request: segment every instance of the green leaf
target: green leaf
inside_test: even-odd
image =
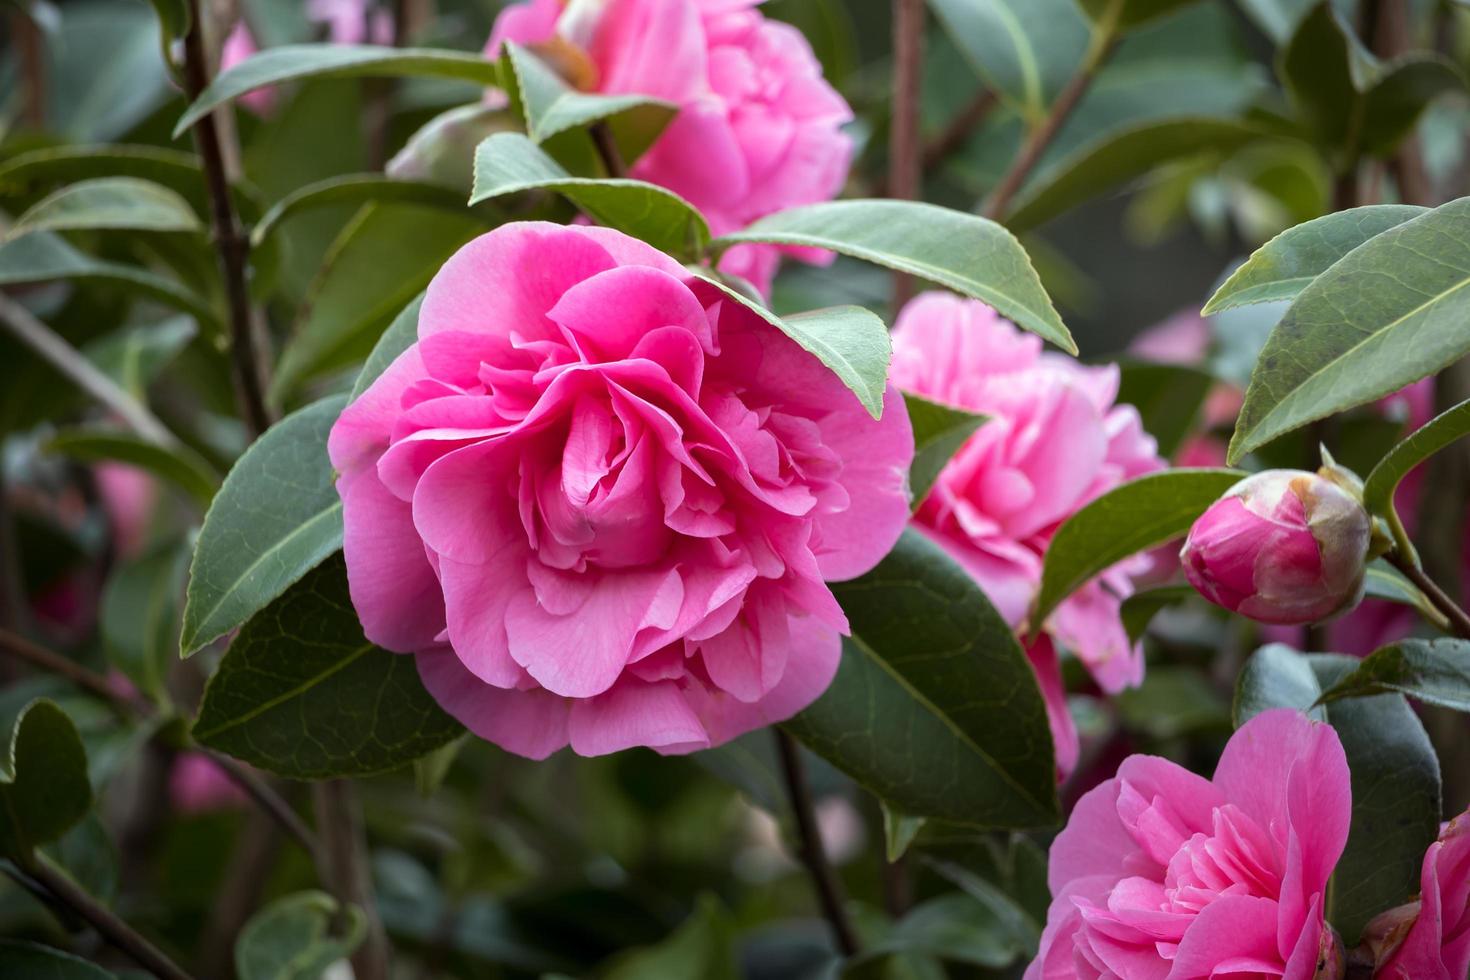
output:
[[[377,174],[354,174],[336,176],[301,187],[273,204],[251,231],[251,247],[258,247],[272,235],[283,222],[300,213],[317,208],[338,204],[393,203],[410,203],[436,207],[458,213],[464,210],[463,197],[453,190],[436,184],[387,177]]]
[[[1365,596],[1414,608],[1429,622],[1445,632],[1449,631],[1450,625],[1447,619],[1418,588],[1399,572],[1379,559],[1369,563],[1365,576]]]
[[[1114,699],[1125,728],[1158,739],[1173,739],[1210,731],[1229,731],[1231,726],[1231,707],[1205,674],[1197,668],[1177,665],[1157,665],[1150,668],[1140,686],[1120,692]]]
[[[349,400],[355,400],[391,365],[393,361],[417,341],[418,316],[425,295],[421,293],[399,312],[373,348],[355,382]]]
[[[344,561],[337,555],[311,571],[242,627],[206,688],[192,735],[202,744],[234,756],[257,767],[293,779],[315,779],[370,775],[397,769],[461,736],[464,727],[443,712],[421,684],[413,657],[380,650],[365,639],[349,596]]]
[[[909,482],[915,510],[922,503],[943,469],[969,438],[987,420],[986,416],[934,402],[906,391],[903,395],[914,435],[915,451],[910,470]]]
[[[1064,522],[1047,547],[1038,597],[1030,621],[1037,630],[1060,602],[1101,572],[1124,558],[1182,536],[1206,509],[1247,474],[1234,470],[1177,468],[1142,476],[1119,486],[1087,504]]]
[[[1380,78],[1366,94],[1361,137],[1366,151],[1381,156],[1391,155],[1403,139],[1412,131],[1431,102],[1443,94],[1465,91],[1465,80],[1459,69],[1451,62],[1437,54],[1416,52],[1401,56],[1385,64]]]
[[[14,939],[2,939],[0,943],[0,975],[30,980],[118,980],[116,975],[86,960],[47,946]]]
[[[712,895],[703,895],[684,923],[659,945],[633,952],[620,958],[610,972],[606,973],[606,980],[643,980],[647,978],[699,977],[708,980],[737,980],[739,973],[736,963],[735,925],[729,914]]]
[[[86,751],[72,719],[50,699],[36,699],[22,708],[8,737],[8,749],[0,758],[0,854],[21,861],[27,860],[35,846],[56,840],[86,815],[92,804],[92,790],[88,780]]]
[[[185,316],[174,316],[156,323],[114,330],[84,347],[81,352],[100,370],[136,399],[144,401],[148,387],[167,366],[197,335],[197,328],[193,320]]]
[[[1123,600],[1120,609],[1120,617],[1130,642],[1135,643],[1140,641],[1154,617],[1166,607],[1184,601],[1198,594],[1188,584],[1181,584],[1154,588],[1134,593]]]
[[[1201,312],[1206,316],[1244,305],[1296,298],[1310,283],[1354,249],[1380,234],[1424,213],[1428,209],[1410,205],[1370,205],[1329,214],[1286,230],[1261,247],[1220,286]]]
[[[509,108],[479,101],[447,110],[427,122],[408,139],[404,146],[385,166],[385,173],[393,179],[426,182],[451,187],[468,195],[473,181],[473,160],[475,148],[485,139],[498,132],[517,131],[520,125]]]
[[[1074,354],[1076,346],[1049,300],[1023,248],[1010,232],[996,223],[980,217],[925,203],[887,200],[847,200],[793,208],[760,219],[742,231],[719,237],[711,245],[717,251],[742,242],[761,242],[824,248],[920,277],[985,302],[1019,326],[1037,334]]]
[[[1058,815],[1053,752],[1042,699],[1033,672],[1012,632],[966,572],[936,545],[908,529],[890,554],[868,575],[832,586],[854,629],[831,687],[815,703],[784,725],[795,737],[884,800],[908,814],[982,826],[1029,827],[1050,824]]]
[[[1133,361],[1120,363],[1120,381],[1117,402],[1135,406],[1138,410],[1145,430],[1156,439],[1160,456],[1171,458],[1188,436],[1195,432],[1195,425],[1205,401],[1217,382],[1213,375],[1201,369],[1185,365]]]
[[[1309,9],[1313,7],[1317,0],[1239,0],[1239,5],[1269,39],[1279,46],[1289,40],[1296,26]],[[1336,6],[1346,12],[1354,7],[1356,0],[1336,0]]]
[[[703,216],[691,204],[669,190],[642,181],[623,179],[592,179],[575,177],[526,137],[516,133],[497,133],[480,143],[474,154],[474,184],[470,200],[471,205],[499,196],[538,189],[555,191],[568,199],[597,222],[630,234],[669,254],[686,259],[700,257],[709,240],[709,228]]]
[[[178,648],[179,621],[188,551],[177,544],[170,544],[119,565],[109,577],[101,599],[100,631],[109,664],[120,671],[142,692],[156,703],[169,704],[170,698],[167,683],[168,671],[175,661]]]
[[[1016,959],[1024,951],[1024,942],[990,906],[966,892],[951,892],[922,902],[910,910],[891,933],[870,950],[865,950],[865,956],[904,953],[925,954],[952,962],[999,970]]]
[[[285,401],[307,381],[350,366],[366,356],[385,328],[408,301],[424,289],[445,262],[460,246],[488,228],[483,221],[464,211],[458,214],[424,206],[403,204],[369,204],[338,236],[313,284],[295,333],[280,357],[272,387],[273,397]]]
[[[1382,397],[1457,360],[1470,349],[1470,238],[1463,233],[1470,216],[1470,198],[1459,199],[1386,231],[1351,252],[1305,288],[1270,335],[1252,376],[1228,454],[1232,462],[1283,434],[1315,420]]]
[[[207,513],[194,549],[186,596],[180,650],[185,657],[238,626],[283,594],[288,587],[342,546],[342,506],[326,450],[327,435],[347,401],[339,395],[311,404],[276,424],[248,448],[229,473]]]
[[[0,287],[63,280],[110,282],[194,316],[207,323],[217,323],[215,313],[204,298],[176,281],[139,267],[93,258],[77,250],[58,236],[45,232],[34,232],[0,245]]]
[[[1024,115],[1037,119],[1072,77],[1087,48],[1090,30],[1074,0],[930,0],[930,6],[950,36],[983,78],[995,90],[1021,107]]]
[[[441,49],[335,44],[290,44],[263,50],[219,75],[188,108],[176,125],[173,135],[178,137],[213,109],[253,90],[278,83],[308,78],[351,77],[429,77],[459,79],[490,86],[498,85],[499,76],[496,64],[474,54]]]
[[[158,17],[164,44],[167,45],[170,41],[183,38],[188,32],[192,17],[188,0],[150,0]]]
[[[107,177],[132,177],[154,182],[186,196],[191,192],[202,194],[203,180],[198,158],[193,154],[171,149],[146,145],[104,144],[85,144],[49,147],[18,154],[0,164],[0,195],[29,196],[44,187]]]
[[[220,483],[219,478],[207,461],[183,444],[164,446],[129,431],[96,427],[80,427],[60,431],[45,444],[49,451],[85,462],[114,461],[130,464],[157,476],[187,493],[202,507],[208,507]]]
[[[887,801],[879,800],[882,813],[885,839],[885,855],[888,862],[892,863],[898,861],[906,852],[926,823],[927,818],[908,815],[890,805]]]
[[[53,193],[26,211],[9,230],[8,238],[13,239],[30,232],[99,229],[119,229],[164,232],[203,232],[204,226],[186,200],[175,192],[159,184],[135,177],[103,177],[72,184]]]
[[[253,915],[240,932],[234,949],[235,971],[239,980],[319,980],[328,966],[349,956],[361,942],[366,933],[366,919],[361,909],[349,905],[345,915],[339,916],[340,906],[334,898],[319,891],[305,891],[280,898]],[[340,916],[346,933],[340,937],[333,934]]]
[[[1102,26],[1116,17],[1113,27],[1125,29],[1171,14],[1196,0],[1078,0],[1080,5],[1093,22]]]
[[[1388,693],[1398,693],[1418,701],[1470,713],[1470,642],[1457,639],[1420,640],[1406,639],[1376,650],[1320,696],[1321,703]]]
[[[1390,450],[1370,472],[1364,483],[1363,504],[1372,515],[1384,515],[1389,512],[1397,487],[1410,471],[1433,455],[1470,433],[1470,399],[1447,410],[1428,422]]]
[[[416,787],[420,796],[426,799],[432,797],[444,781],[454,761],[470,737],[467,733],[413,761],[413,767]]]
[[[571,87],[551,68],[520,45],[508,42],[504,45],[506,60],[514,72],[518,98],[524,114],[528,136],[534,143],[541,143],[562,132],[592,124],[631,110],[653,106],[666,123],[673,115],[677,107],[665,101],[637,94],[603,95],[581,92]]]
[[[1302,711],[1315,720],[1326,721],[1326,710],[1315,706],[1322,691],[1309,659],[1286,644],[1273,643],[1260,648],[1250,657],[1237,679],[1232,715],[1237,728],[1259,713],[1276,708],[1289,707]]]
[[[50,21],[45,66],[47,117],[45,132],[72,142],[104,142],[118,138],[141,124],[174,93],[159,49],[161,36],[155,14],[144,4],[72,3],[46,8],[60,16]],[[29,4],[31,10],[43,9]]]

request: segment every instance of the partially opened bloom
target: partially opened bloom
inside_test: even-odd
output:
[[[704,213],[716,235],[732,231],[774,211],[833,198],[846,180],[853,145],[840,128],[853,117],[848,104],[822,77],[821,68],[804,36],[789,24],[768,20],[756,8],[758,0],[530,0],[507,7],[498,18],[485,51],[495,57],[506,40],[532,47],[561,69],[572,83],[603,93],[648,95],[674,102],[680,110],[651,148],[632,165],[631,176],[672,189]],[[719,269],[746,278],[767,294],[782,251],[810,261],[826,261],[828,252],[763,245],[741,245],[726,252]]]
[[[1377,957],[1380,966],[1374,975],[1383,980],[1461,980],[1470,974],[1470,813],[1465,813],[1449,823],[1424,856],[1421,874],[1421,892],[1418,902],[1386,915],[1390,921],[1411,922],[1406,932],[1399,931]],[[1368,933],[1374,933],[1374,924],[1369,924]]]
[[[1025,973],[1025,980],[1198,980],[1217,978],[1309,980],[1341,975],[1339,943],[1322,916],[1327,881],[1346,843],[1351,811],[1350,779],[1344,752],[1334,730],[1287,708],[1258,714],[1231,736],[1212,781],[1161,758],[1137,755],[1126,759],[1115,776],[1084,795],[1050,850],[1048,877],[1053,898],[1038,955]]]
[[[938,292],[919,295],[901,311],[894,332],[893,381],[906,391],[989,416],[987,420],[947,465],[915,515],[915,524],[965,566],[1011,626],[1022,627],[1040,583],[1043,555],[1059,525],[1088,502],[1121,483],[1164,466],[1134,407],[1115,404],[1120,377],[1116,366],[1088,367],[1065,355],[1043,352],[1040,338],[1022,332],[981,303]],[[1112,693],[1140,682],[1143,670],[1142,652],[1130,642],[1118,616],[1121,599],[1132,593],[1131,574],[1148,566],[1145,558],[1118,564],[1072,595],[1043,623],[1046,634],[1080,658],[1104,690]],[[1028,651],[1047,696],[1060,769],[1067,772],[1076,759],[1077,736],[1066,708],[1052,643]]]
[[[472,730],[512,751],[539,759],[567,744],[586,756],[644,744],[665,752],[691,752],[791,715],[822,693],[835,671],[846,620],[825,582],[866,572],[893,546],[907,518],[912,436],[901,397],[889,387],[881,421],[874,421],[837,377],[768,322],[649,246],[609,229],[517,222],[473,240],[448,261],[429,286],[418,321],[418,340],[338,419],[328,445],[344,504],[345,550],[352,597],[368,637],[388,649],[415,653],[428,691]]]

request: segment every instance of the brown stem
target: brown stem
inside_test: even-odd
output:
[[[899,200],[920,200],[922,195],[922,143],[919,129],[925,11],[924,0],[893,0],[892,9],[894,45],[892,114],[890,122],[888,196]],[[895,273],[893,280],[893,307],[896,312],[913,294],[913,279],[906,274]]]
[[[70,909],[94,928],[101,937],[161,980],[192,980],[188,974],[148,940],[119,918],[41,856],[35,856],[19,864],[28,878],[60,903]]]
[[[1410,558],[1395,549],[1385,555],[1385,559],[1409,579],[1449,621],[1454,632],[1463,639],[1470,640],[1470,615],[1462,608],[1428,575]]]
[[[267,383],[261,331],[248,291],[249,241],[235,212],[226,170],[222,143],[215,110],[198,121],[193,131],[205,176],[218,261],[228,302],[233,375],[243,420],[255,436],[265,431],[274,419],[266,399]],[[192,24],[184,40],[184,77],[189,100],[196,100],[210,82],[199,0],[191,0]]]
[[[928,172],[961,147],[986,119],[998,103],[998,98],[993,90],[985,89],[972,102],[958,113],[936,137],[924,144],[921,160],[922,170]]]
[[[1045,118],[1030,133],[1017,157],[992,192],[985,208],[985,216],[996,221],[1004,221],[1012,200],[1090,86],[1098,71],[1116,48],[1119,36],[1115,26],[1115,17],[1120,5],[1115,1],[1112,16],[1096,25],[1092,44],[1077,72],[1057,96]]]
[[[247,795],[315,860],[320,853],[320,845],[315,836],[290,805],[259,775],[230,757],[206,748],[203,753],[233,782]]]
[[[325,870],[329,887],[343,906],[350,904],[358,906],[366,916],[367,926],[365,940],[350,959],[357,980],[387,980],[389,974],[388,945],[381,921],[377,913],[366,855],[366,846],[361,810],[350,782],[343,780],[326,780],[312,784],[318,831],[324,846]]]
[[[786,789],[796,823],[799,855],[811,880],[837,946],[844,956],[851,957],[860,952],[860,945],[846,911],[840,885],[827,860],[815,816],[813,804],[798,747],[792,737],[780,728],[773,728]]]
[[[234,975],[233,950],[239,933],[261,901],[264,894],[267,876],[274,864],[281,840],[279,825],[264,814],[250,813],[235,843],[199,946],[200,959],[196,966],[204,977],[229,977]]]
[[[24,95],[22,118],[28,127],[37,130],[44,130],[46,122],[46,67],[44,43],[40,28],[23,6],[11,14],[12,35],[18,52]]]
[[[590,126],[590,133],[599,156],[609,177],[619,179],[626,177],[627,168],[610,127],[605,121],[600,121]]]

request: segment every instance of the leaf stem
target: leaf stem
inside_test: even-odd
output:
[[[100,936],[161,980],[193,980],[187,973],[147,939],[118,917],[39,854],[16,863],[28,878],[57,901],[73,911],[95,929]]]
[[[835,944],[844,956],[851,957],[860,952],[860,945],[846,911],[840,885],[826,857],[815,816],[813,804],[798,746],[792,736],[776,726],[772,731],[776,740],[786,791],[795,819],[798,838],[799,855],[811,879],[824,915],[832,932]]]
[[[224,148],[216,118],[217,109],[200,119],[193,131],[205,175],[218,262],[225,289],[229,312],[232,366],[237,398],[245,424],[257,437],[275,421],[265,396],[267,387],[262,336],[248,290],[248,260],[250,243],[235,212],[224,159]],[[195,101],[209,84],[209,72],[204,45],[202,14],[200,0],[191,0],[191,27],[184,39],[184,80],[190,102]]]
[[[1447,594],[1411,557],[1412,553],[1406,553],[1396,547],[1385,555],[1385,559],[1409,579],[1449,621],[1455,634],[1464,639],[1470,639],[1470,615]]]
[[[1031,132],[1017,157],[992,192],[984,211],[986,217],[996,221],[1003,221],[1014,197],[1090,86],[1097,73],[1114,51],[1120,38],[1118,22],[1122,6],[1121,0],[1115,0],[1105,17],[1095,25],[1090,45],[1078,70],[1054,100],[1048,113]]]
[[[388,943],[376,907],[367,860],[361,809],[351,782],[346,780],[322,780],[312,785],[318,832],[325,848],[323,852],[326,883],[339,902],[343,915],[348,904],[359,906],[365,916],[367,925],[365,939],[350,959],[356,980],[387,980],[389,973]]]

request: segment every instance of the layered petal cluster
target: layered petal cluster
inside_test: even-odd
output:
[[[1372,524],[1359,499],[1325,475],[1292,470],[1267,470],[1241,480],[1205,512],[1192,527],[1181,552],[1181,564],[1190,583],[1209,601],[1263,623],[1302,624],[1320,621],[1357,603],[1362,594]]]
[[[1088,367],[1065,355],[1043,351],[1040,339],[1021,331],[980,302],[935,292],[919,295],[902,310],[894,330],[893,379],[901,388],[932,400],[974,411],[990,417],[947,465],[915,515],[914,522],[968,570],[1010,624],[1021,628],[1039,586],[1044,554],[1058,526],[1088,502],[1121,483],[1164,466],[1134,407],[1115,404],[1120,377],[1116,366]],[[1131,575],[1147,568],[1147,558],[1121,562],[1064,601],[1043,626],[1050,639],[1079,656],[1104,690],[1112,693],[1140,682],[1143,670],[1142,652],[1130,642],[1119,618],[1120,599],[1132,593]],[[1060,768],[1068,771],[1077,757],[1077,736],[1062,695],[1054,645],[1050,641],[1028,652],[1046,691]]]
[[[1335,731],[1288,708],[1258,714],[1231,737],[1212,781],[1158,757],[1131,756],[1115,776],[1083,796],[1051,849],[1048,875],[1053,898],[1038,954],[1024,980],[1198,980],[1229,977],[1233,980],[1299,980],[1340,975],[1338,940],[1323,920],[1324,893],[1330,875],[1347,841],[1351,806],[1349,770]]]
[[[392,18],[388,10],[374,6],[370,0],[306,0],[305,9],[306,19],[325,30],[327,41],[339,44],[392,44]],[[225,71],[259,51],[259,45],[243,15],[227,35],[221,50],[220,68]],[[275,105],[276,93],[273,87],[254,90],[241,97],[240,101],[258,115],[270,114]]]
[[[1470,974],[1470,811],[1449,823],[1427,851],[1422,864],[1420,900],[1416,903],[1389,915],[1390,920],[1411,922],[1406,932],[1399,932],[1377,958],[1381,964],[1373,976],[1387,980],[1461,980]]]
[[[833,373],[768,322],[649,246],[609,229],[517,222],[466,244],[436,275],[423,301],[416,342],[339,418],[328,444],[344,506],[345,550],[352,597],[368,637],[388,649],[416,653],[424,684],[445,708],[486,739],[525,756],[541,758],[565,745],[588,756],[644,744],[665,752],[693,751],[789,716],[819,695],[834,674],[846,620],[825,582],[862,574],[891,548],[906,522],[912,438],[901,396],[890,386],[881,421],[874,421]]]
[[[707,218],[715,235],[732,231],[775,211],[834,198],[847,177],[853,144],[840,127],[853,118],[849,105],[824,79],[808,41],[792,25],[768,20],[755,8],[761,0],[529,0],[506,7],[497,20],[485,52],[493,58],[506,40],[533,47],[575,84],[603,93],[648,95],[674,102],[680,111],[650,149],[632,165],[631,176],[669,188],[697,207]],[[817,250],[745,244],[729,250],[720,262],[721,271],[744,277],[767,294],[782,251],[818,263],[831,257]]]

